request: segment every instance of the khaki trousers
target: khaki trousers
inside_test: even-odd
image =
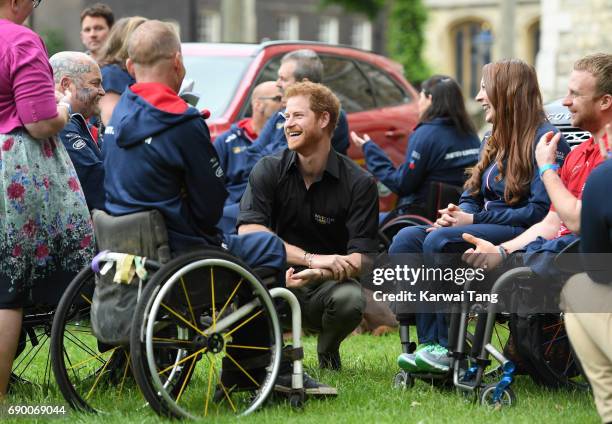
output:
[[[568,281],[562,292],[561,305],[565,313],[565,324],[568,335],[592,388],[597,411],[604,423],[612,422],[612,286],[593,282],[585,272],[574,276]]]

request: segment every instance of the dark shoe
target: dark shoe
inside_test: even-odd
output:
[[[328,369],[337,371],[341,369],[341,361],[339,352],[335,352],[331,353],[318,353],[319,365],[319,369]]]
[[[303,383],[305,394],[308,396],[320,397],[337,396],[337,389],[327,385],[318,382],[312,378],[307,373],[303,372]],[[278,392],[288,394],[292,393],[292,374],[283,373],[278,375],[275,385],[274,390]]]

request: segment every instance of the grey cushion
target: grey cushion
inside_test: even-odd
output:
[[[164,263],[170,260],[167,230],[161,213],[157,211],[149,211],[116,217],[111,216],[102,211],[94,210],[93,215],[94,229],[99,251],[108,250],[119,253],[125,253],[149,258]],[[139,285],[138,278],[134,277],[130,284],[120,284],[112,282],[116,270],[114,265],[106,274],[97,276],[91,311],[91,323],[94,334],[101,342],[113,345],[128,345],[133,314],[138,299]]]

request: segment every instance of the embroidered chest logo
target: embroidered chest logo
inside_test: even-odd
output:
[[[86,142],[84,140],[80,139],[78,139],[78,140],[74,142],[72,146],[75,150],[78,150],[82,149],[86,146]]]
[[[316,213],[314,215],[314,219],[316,223],[320,224],[327,225],[331,224],[335,222],[335,218],[331,217],[327,217]]]

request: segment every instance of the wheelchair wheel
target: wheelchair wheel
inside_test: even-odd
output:
[[[178,418],[196,418],[227,413],[239,415],[249,414],[263,404],[271,391],[279,369],[282,343],[280,328],[272,300],[265,287],[246,265],[225,252],[213,250],[205,250],[181,256],[163,266],[148,283],[137,306],[131,333],[131,349],[135,378],[148,402],[158,414]],[[177,380],[176,375],[189,375],[182,381]]]
[[[403,370],[399,370],[395,375],[393,381],[393,388],[402,390],[412,388],[414,385],[414,378],[407,372]]]
[[[542,353],[543,363],[547,371],[559,381],[559,387],[574,388],[584,390],[589,390],[590,386],[584,374],[580,363],[570,343],[565,327],[562,315],[551,315],[542,326]]]
[[[388,249],[391,244],[393,238],[399,231],[405,227],[424,225],[430,225],[433,223],[420,215],[409,214],[396,216],[395,217],[382,224],[378,231],[378,238],[381,251],[388,251]]]
[[[51,334],[51,358],[54,374],[61,393],[72,408],[85,412],[98,412],[106,410],[116,409],[117,404],[113,400],[121,400],[137,390],[129,374],[129,352],[121,347],[106,346],[98,342],[90,328],[90,306],[95,284],[93,271],[88,267],[82,270],[71,283],[62,297],[55,314]]]
[[[51,363],[49,349],[49,342],[51,335],[51,325],[55,311],[44,308],[25,308],[21,334],[9,381],[9,391],[13,393],[31,390],[41,390],[46,396],[51,380]]]
[[[512,406],[516,406],[516,396],[513,390],[509,387],[504,388],[499,394],[498,400],[496,397],[496,390],[497,386],[496,382],[491,384],[487,385],[481,389],[479,399],[481,405],[495,408],[499,408]]]

